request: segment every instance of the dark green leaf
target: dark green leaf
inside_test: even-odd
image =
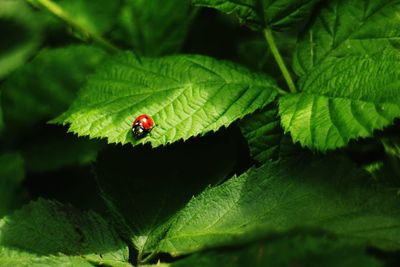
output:
[[[103,34],[110,30],[116,21],[116,17],[120,13],[122,0],[112,0],[114,1],[104,0],[89,1],[85,0],[56,0],[57,4],[67,13],[68,13],[72,20],[76,23],[83,26],[87,29],[98,34]],[[86,36],[81,36],[84,38]]]
[[[95,66],[104,58],[105,54],[101,50],[87,46],[69,46],[69,47],[53,49],[45,49],[31,62],[12,74],[1,86],[2,94],[2,102],[5,120],[7,127],[20,128],[27,128],[41,121],[50,119],[65,110],[76,96],[76,92],[85,80],[87,75],[93,71]]]
[[[335,267],[339,266],[344,267],[363,266],[374,267],[383,266],[378,260],[366,254],[365,249],[358,247],[349,246],[341,242],[324,237],[298,235],[285,237],[275,240],[267,240],[250,244],[246,246],[215,250],[194,254],[184,259],[170,265],[173,267],[187,266],[196,267],[240,267],[244,266],[261,267],[270,267],[304,266],[313,267],[326,266]]]
[[[0,262],[2,262],[2,257],[12,262],[14,256],[10,256],[10,253],[22,256],[25,255],[27,262],[31,261],[35,261],[34,257],[41,257],[36,260],[39,261],[46,257],[62,254],[70,256],[78,256],[96,264],[107,263],[118,265],[127,264],[128,251],[126,247],[113,230],[103,218],[93,212],[89,212],[81,213],[69,206],[65,206],[59,203],[45,200],[38,200],[27,205],[10,216],[4,217],[0,222]],[[27,265],[24,261],[20,263]]]
[[[267,27],[277,30],[285,29],[295,24],[302,22],[309,15],[313,7],[321,0],[191,0],[195,5],[215,8],[225,13],[237,15],[242,22],[249,25],[251,27],[258,29],[263,29]]]
[[[154,0],[150,1],[144,0],[128,0],[119,18],[119,24],[112,36],[125,42],[139,54],[145,56],[158,56],[178,52],[187,34],[192,19],[196,11],[191,7],[189,0],[170,0],[166,1],[162,0]]]
[[[294,65],[296,72],[301,76],[298,85],[301,93],[285,96],[280,99],[280,113],[284,129],[290,132],[294,141],[299,141],[304,146],[324,151],[344,146],[352,139],[372,136],[375,129],[382,129],[391,124],[395,118],[400,116],[400,92],[399,88],[400,70],[400,52],[397,48],[400,34],[400,22],[397,17],[400,10],[400,2],[393,0],[378,1],[336,0],[330,2],[323,10],[297,47]]]
[[[37,256],[37,255],[13,249],[8,249],[0,246],[0,266],[3,267],[17,266],[20,267],[37,267],[52,266],[75,267],[95,267],[84,259],[78,256],[67,256],[60,254],[56,256]]]
[[[0,3],[0,31],[2,35],[0,46],[0,79],[1,79],[26,61],[38,47],[41,41],[41,26],[40,19],[23,0],[2,0]]]
[[[3,112],[2,107],[0,102],[0,137],[5,127],[3,115]],[[0,92],[0,100],[1,98],[1,90]]]
[[[112,59],[90,78],[87,86],[82,89],[78,98],[67,112],[54,121],[70,125],[70,131],[83,135],[88,135],[92,138],[101,137],[106,137],[109,143],[130,143],[134,145],[149,142],[154,147],[174,142],[181,139],[185,140],[191,137],[217,130],[271,102],[275,98],[278,88],[272,79],[264,75],[253,73],[246,69],[232,63],[213,59],[208,57],[190,55],[159,58],[143,58],[140,63],[131,53],[126,53]],[[131,130],[133,119],[142,114],[148,114],[155,120],[155,127],[149,135],[139,140],[133,138]]]
[[[193,195],[197,194],[210,184],[215,184],[229,176],[239,156],[236,141],[232,136],[232,132],[221,131],[214,135],[199,139],[190,140],[184,143],[177,143],[169,146],[152,149],[148,147],[142,147],[132,148],[131,146],[115,147],[101,152],[95,165],[96,173],[108,206],[114,216],[114,221],[124,236],[130,239],[141,254],[148,237],[154,229],[186,204]]]
[[[42,136],[35,140],[34,143],[26,145],[22,150],[22,154],[26,162],[26,167],[29,172],[42,172],[53,171],[65,167],[80,165],[86,165],[96,160],[97,152],[100,147],[100,143],[86,138],[78,138],[70,134],[54,134]]]
[[[6,214],[13,208],[14,208],[18,201],[17,193],[21,193],[18,190],[25,176],[24,162],[22,157],[17,153],[8,153],[0,155],[0,217]]]
[[[261,111],[250,115],[240,121],[239,125],[244,136],[247,140],[251,154],[254,158],[260,162],[265,162],[270,160],[274,160],[297,154],[301,151],[297,147],[293,145],[289,137],[284,134],[280,124],[277,107],[273,104],[272,106],[268,106]]]
[[[351,243],[375,246],[388,249],[400,249],[400,221],[399,198],[392,192],[380,189],[368,181],[367,177],[347,164],[344,160],[334,159],[330,161],[312,161],[306,159],[295,163],[269,163],[258,169],[251,170],[241,176],[232,178],[223,184],[209,189],[193,199],[175,216],[158,228],[148,240],[145,251],[155,251],[168,252],[175,255],[201,250],[205,248],[229,244],[264,234],[282,232],[295,228],[314,228],[327,231]]]

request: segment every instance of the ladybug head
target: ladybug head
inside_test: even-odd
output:
[[[140,125],[135,125],[132,127],[132,131],[135,138],[138,139],[144,137],[145,134],[147,133],[143,127],[139,124]]]

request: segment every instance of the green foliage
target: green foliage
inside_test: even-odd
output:
[[[310,13],[314,5],[318,3],[321,0],[279,0],[277,1],[267,0],[192,0],[193,3],[200,6],[212,7],[229,14],[233,13],[239,17],[240,21],[256,29],[264,29],[266,26],[276,30],[280,30],[285,29],[292,25],[303,21]]]
[[[224,249],[195,254],[189,257],[172,264],[171,267],[188,266],[198,267],[203,266],[227,267],[242,266],[266,267],[271,266],[276,267],[293,266],[333,266],[351,267],[354,266],[369,266],[374,267],[382,266],[377,260],[370,256],[368,256],[362,248],[349,246],[340,242],[336,242],[324,236],[320,237],[316,236],[299,235],[297,236],[289,236],[276,240],[270,240],[260,241],[245,247],[235,247],[230,250]],[[293,248],[301,248],[294,251]]]
[[[154,59],[150,58],[142,58],[140,62],[131,54],[125,53],[110,60],[92,77],[70,109],[54,121],[65,124],[70,124],[70,131],[83,135],[88,135],[92,138],[97,137],[107,137],[109,143],[136,144],[150,142],[155,147],[173,142],[181,139],[185,140],[193,136],[217,130],[223,126],[227,126],[236,120],[268,104],[275,98],[278,88],[269,76],[253,73],[246,69],[229,62],[220,61],[204,56],[172,56]],[[135,140],[132,135],[130,126],[135,118],[142,114],[149,114],[154,120],[156,125],[151,134],[141,140]]]
[[[62,255],[67,255],[75,257],[81,257],[90,262],[93,262],[98,264],[110,262],[123,263],[127,261],[127,248],[108,224],[102,217],[93,212],[89,212],[81,213],[69,206],[66,206],[59,203],[45,200],[39,200],[29,204],[10,216],[4,217],[0,222],[0,246],[2,249],[0,255],[0,262],[3,263],[3,257],[9,262],[13,261],[11,254],[15,254],[26,258],[26,262],[22,261],[22,264],[28,265],[30,261],[41,261],[43,260],[51,262],[52,255],[61,254],[61,259],[53,259],[56,261],[73,261],[74,259],[67,259]],[[40,258],[50,256],[50,259]],[[37,260],[33,258],[40,256]]]
[[[337,0],[330,3],[321,13],[298,45],[294,63],[295,70],[300,75],[299,86],[301,93],[286,96],[280,99],[280,113],[285,130],[290,132],[294,141],[298,141],[304,146],[320,150],[332,149],[345,146],[351,139],[372,136],[375,129],[382,129],[392,123],[393,119],[400,116],[400,92],[398,88],[399,71],[400,67],[399,62],[400,56],[397,46],[400,24],[396,15],[400,10],[400,3],[396,1],[343,1]]]
[[[0,46],[0,80],[8,74],[24,63],[32,54],[37,49],[41,42],[41,26],[40,17],[36,15],[28,5],[22,0],[14,0],[10,1],[4,0],[0,2],[0,31],[2,35]],[[17,32],[19,34],[13,34]]]
[[[247,140],[252,157],[261,162],[266,162],[272,159],[273,160],[292,156],[297,154],[301,151],[296,146],[292,144],[290,137],[284,134],[280,126],[277,107],[275,105],[264,108],[261,112],[255,113],[242,120],[239,125],[244,136]]]
[[[38,257],[37,255],[15,250],[11,249],[7,249],[2,247],[0,250],[0,266],[3,267],[13,266],[26,267],[58,266],[73,267],[91,267],[96,266],[91,264],[87,261],[79,257],[75,256],[67,256],[63,255],[51,256],[42,256]]]
[[[119,14],[120,10],[120,4],[123,0],[116,0],[112,1],[104,0],[91,1],[79,0],[57,0],[53,2],[55,2],[69,15],[74,22],[79,24],[86,28],[90,31],[100,34],[108,32],[112,27],[115,22],[115,17]],[[83,35],[82,38],[86,38]]]
[[[18,201],[19,200],[17,196],[22,182],[25,177],[24,161],[21,156],[17,153],[5,153],[0,155],[0,218],[6,214],[15,207]]]
[[[0,266],[212,266],[400,266],[400,64],[400,0],[395,0],[184,0],[120,0],[116,1],[52,0],[0,0],[0,160]],[[132,135],[132,121],[141,114],[152,116],[155,127],[140,139]]]
[[[1,105],[0,106],[0,136],[3,130],[5,125],[4,124],[3,111]],[[1,99],[1,95],[0,93],[0,97]]]
[[[113,147],[100,153],[95,166],[98,182],[102,190],[102,195],[111,211],[114,223],[122,234],[131,240],[142,254],[147,240],[158,224],[174,214],[187,203],[193,195],[200,193],[205,186],[218,183],[221,179],[228,178],[237,156],[237,145],[231,137],[226,133],[214,135],[199,141],[189,141],[184,144],[177,144],[170,146],[154,149],[123,147]],[[148,168],[132,168],[133,163],[136,166],[151,166]],[[174,162],[169,161],[174,158]],[[192,155],[189,159],[188,154]]]
[[[77,138],[71,135],[59,135],[53,134],[49,136],[41,136],[36,139],[34,143],[29,144],[22,150],[22,154],[26,162],[26,167],[29,172],[46,172],[56,170],[60,168],[71,166],[84,165],[88,164],[96,160],[97,152],[100,147],[99,142],[91,141],[84,138]]]
[[[32,61],[16,71],[1,85],[2,96],[2,103],[6,125],[12,129],[25,128],[32,126],[41,121],[46,121],[64,111],[70,104],[76,96],[76,92],[85,80],[86,76],[93,71],[95,66],[105,57],[104,52],[98,49],[92,47],[79,45],[77,46],[69,46],[64,48],[48,49],[42,50]]]
[[[139,54],[145,56],[158,56],[171,53],[178,52],[181,47],[189,29],[190,23],[194,16],[195,11],[191,5],[189,0],[171,0],[167,1],[161,0],[154,0],[150,1],[144,0],[127,0],[127,4],[122,11],[118,19],[118,27],[113,33],[116,37],[131,47]]]
[[[179,212],[167,222],[161,225],[147,244],[147,250],[156,250],[175,254],[184,254],[203,249],[222,245],[257,236],[261,233],[282,232],[297,228],[312,227],[330,232],[353,243],[357,243],[393,249],[399,249],[400,245],[399,240],[400,232],[398,198],[394,193],[384,192],[371,185],[364,175],[342,160],[338,159],[318,161],[306,159],[295,164],[291,163],[268,163],[258,169],[251,170],[241,176],[232,178],[222,185],[208,189],[192,200]]]

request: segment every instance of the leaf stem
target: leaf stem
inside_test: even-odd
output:
[[[264,32],[264,36],[273,55],[281,71],[290,91],[290,92],[295,93],[297,92],[296,88],[289,71],[288,70],[276,45],[271,29],[265,27]]]
[[[115,53],[121,51],[117,47],[101,36],[82,25],[75,20],[57,4],[49,0],[26,0],[31,4],[40,6],[67,23],[72,27],[78,31],[81,35],[87,38],[92,40],[100,46],[112,53]]]

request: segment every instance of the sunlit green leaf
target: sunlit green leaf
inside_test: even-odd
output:
[[[88,83],[81,91],[79,96],[70,109],[55,121],[70,125],[70,131],[83,135],[88,135],[92,138],[101,137],[106,137],[109,143],[130,143],[135,144],[150,142],[153,147],[174,142],[181,139],[185,140],[191,137],[217,130],[271,102],[275,98],[278,88],[272,79],[264,75],[253,73],[243,67],[229,62],[216,60],[208,57],[190,55],[159,58],[143,58],[140,63],[131,53],[125,53],[109,61],[94,75],[89,79]],[[139,140],[134,139],[131,130],[133,119],[142,114],[147,114],[154,119],[155,127],[149,135]]]
[[[321,12],[310,29],[298,45],[294,65],[296,71],[301,76],[298,85],[301,92],[285,96],[280,99],[280,113],[284,129],[290,133],[294,141],[299,141],[304,146],[320,150],[327,150],[345,146],[352,139],[371,136],[375,130],[384,128],[392,123],[395,118],[400,116],[400,92],[399,88],[400,70],[400,52],[397,48],[400,34],[400,21],[397,16],[400,11],[400,2],[393,0],[378,1],[336,0],[331,2]]]

